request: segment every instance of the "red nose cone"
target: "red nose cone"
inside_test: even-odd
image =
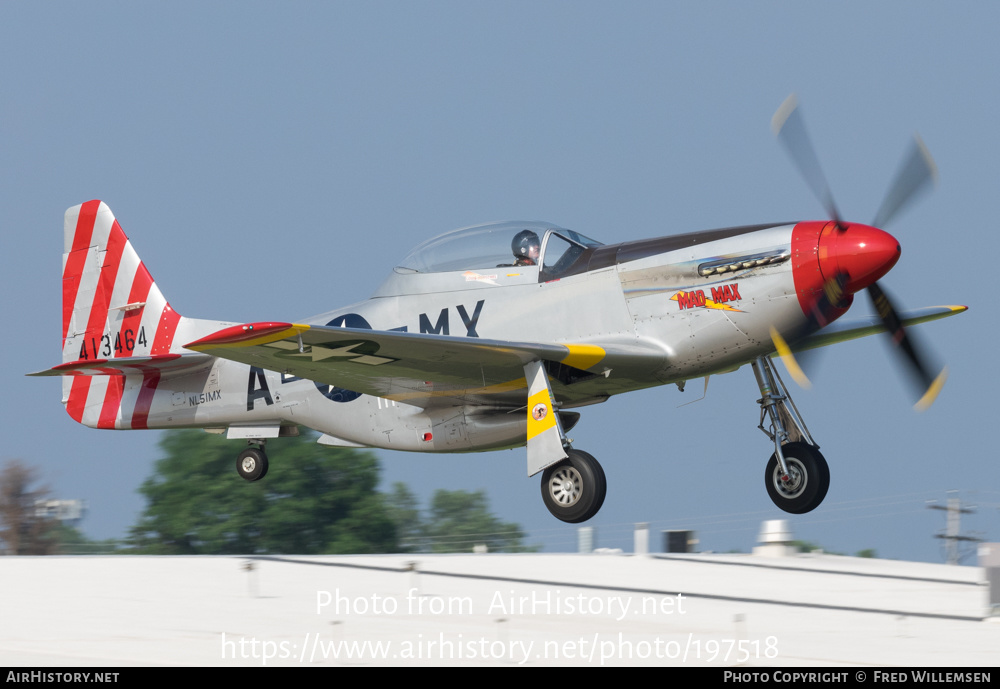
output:
[[[819,240],[818,255],[820,269],[825,279],[830,280],[839,274],[847,274],[848,280],[844,289],[850,294],[860,291],[882,277],[896,264],[901,252],[899,242],[889,233],[874,227],[857,224],[841,225],[845,230],[838,229],[833,222],[823,229]]]

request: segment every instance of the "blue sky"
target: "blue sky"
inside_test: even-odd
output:
[[[83,531],[94,537],[122,536],[144,506],[136,491],[158,455],[156,432],[114,433],[80,428],[61,410],[58,381],[22,376],[58,363],[62,218],[65,208],[95,197],[108,202],[174,308],[187,316],[233,320],[297,320],[368,297],[395,262],[426,238],[457,227],[503,219],[543,219],[608,243],[741,224],[822,218],[823,212],[769,130],[770,117],[789,92],[795,92],[842,214],[853,221],[870,222],[913,132],[918,130],[939,164],[940,185],[887,228],[902,241],[902,260],[882,282],[903,307],[961,303],[971,311],[921,328],[922,341],[951,367],[951,378],[936,406],[923,415],[910,410],[910,394],[884,342],[870,338],[825,350],[811,390],[793,394],[831,466],[832,486],[821,509],[791,519],[796,536],[845,553],[872,547],[885,557],[942,562],[943,513],[924,507],[951,489],[980,508],[963,519],[963,530],[1000,541],[1000,484],[992,429],[997,409],[993,258],[1000,246],[992,221],[998,177],[996,3],[544,2],[50,3],[5,2],[1,5],[0,194],[4,201],[3,340],[2,459],[19,458],[37,466],[56,496],[89,501]],[[595,525],[600,546],[630,548],[632,523],[697,530],[705,550],[750,549],[762,519],[785,517],[767,499],[762,476],[770,445],[758,429],[757,389],[749,368],[711,380],[707,400],[677,408],[700,395],[700,384],[643,391],[588,409],[572,437],[604,463],[610,492]],[[432,456],[380,452],[386,485],[401,479],[426,499],[436,487],[488,490],[494,512],[527,528],[530,541],[553,551],[575,549],[576,529],[553,520],[541,504],[537,479],[524,477],[524,450],[472,455]]]

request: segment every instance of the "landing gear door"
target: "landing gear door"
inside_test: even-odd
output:
[[[529,477],[568,457],[565,449],[566,441],[558,414],[554,407],[548,378],[541,361],[532,361],[525,366],[525,374],[528,385],[527,424],[527,467]]]

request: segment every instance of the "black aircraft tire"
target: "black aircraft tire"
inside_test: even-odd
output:
[[[268,462],[267,457],[263,449],[251,447],[245,450],[238,456],[236,464],[237,471],[243,479],[251,482],[259,480],[266,475],[268,467]]]
[[[553,516],[567,523],[578,523],[586,521],[596,515],[602,506],[606,495],[607,484],[603,468],[595,458],[588,453],[578,450],[569,450],[567,458],[545,470],[542,475],[541,490],[544,504]]]
[[[816,447],[800,442],[783,445],[782,450],[792,480],[787,482],[781,481],[781,473],[776,454],[772,454],[767,464],[765,472],[765,485],[769,496],[777,507],[788,513],[801,514],[810,512],[821,504],[828,491],[830,479],[829,467],[825,459]]]

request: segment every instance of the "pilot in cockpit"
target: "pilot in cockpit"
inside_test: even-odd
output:
[[[531,230],[525,229],[518,233],[513,239],[511,246],[515,261],[515,266],[530,266],[537,265],[540,251],[540,241],[538,235]]]

